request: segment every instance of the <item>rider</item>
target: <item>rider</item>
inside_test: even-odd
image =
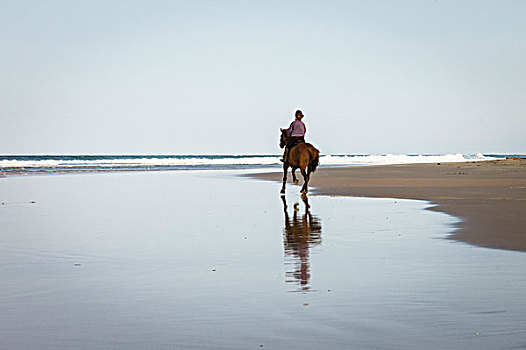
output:
[[[288,156],[290,149],[301,142],[305,142],[304,138],[306,131],[306,127],[302,120],[304,116],[301,110],[296,110],[295,115],[296,119],[291,123],[288,129],[290,137],[289,143],[286,146],[283,157],[282,161],[285,162],[288,160]]]

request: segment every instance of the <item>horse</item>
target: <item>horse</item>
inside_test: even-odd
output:
[[[292,147],[289,151],[287,159],[284,159],[283,170],[284,171],[283,178],[283,185],[281,190],[281,194],[285,193],[285,187],[286,185],[288,168],[291,167],[294,184],[299,184],[295,174],[295,169],[300,169],[302,175],[305,180],[300,192],[305,195],[308,191],[308,185],[310,174],[314,172],[319,164],[319,150],[309,143],[302,142]],[[281,129],[280,144],[280,148],[284,148],[289,143],[290,139],[289,131],[286,129]]]

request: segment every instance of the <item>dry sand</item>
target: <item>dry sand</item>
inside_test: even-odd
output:
[[[377,166],[321,168],[312,176],[310,185],[314,187],[316,194],[367,197],[400,198],[426,200],[438,205],[430,209],[447,213],[462,219],[451,238],[457,240],[484,247],[520,251],[526,251],[526,158],[509,158],[511,159],[479,162],[418,164]],[[263,179],[281,181],[282,173],[268,173],[249,176]]]

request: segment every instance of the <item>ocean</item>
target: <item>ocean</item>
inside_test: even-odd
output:
[[[203,170],[277,168],[281,167],[280,159],[282,155],[0,155],[0,175],[78,172],[125,171],[152,171],[175,170]],[[383,154],[379,155],[367,154],[339,154],[321,155],[320,160],[320,166],[345,166],[425,163],[476,161],[499,159],[517,155],[491,154],[458,154]]]

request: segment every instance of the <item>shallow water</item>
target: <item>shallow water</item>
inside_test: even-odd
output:
[[[235,172],[223,171],[97,174],[15,177],[0,179],[0,274],[0,348],[13,349],[99,349],[159,348],[204,349],[246,349],[255,348],[288,349],[352,348],[401,349],[487,349],[524,348],[526,344],[526,275],[523,268],[526,258],[525,253],[483,249],[445,239],[457,219],[444,214],[423,210],[428,205],[421,201],[308,196],[309,211],[297,193],[299,187],[289,186],[284,204],[278,193],[280,185],[237,177]]]

